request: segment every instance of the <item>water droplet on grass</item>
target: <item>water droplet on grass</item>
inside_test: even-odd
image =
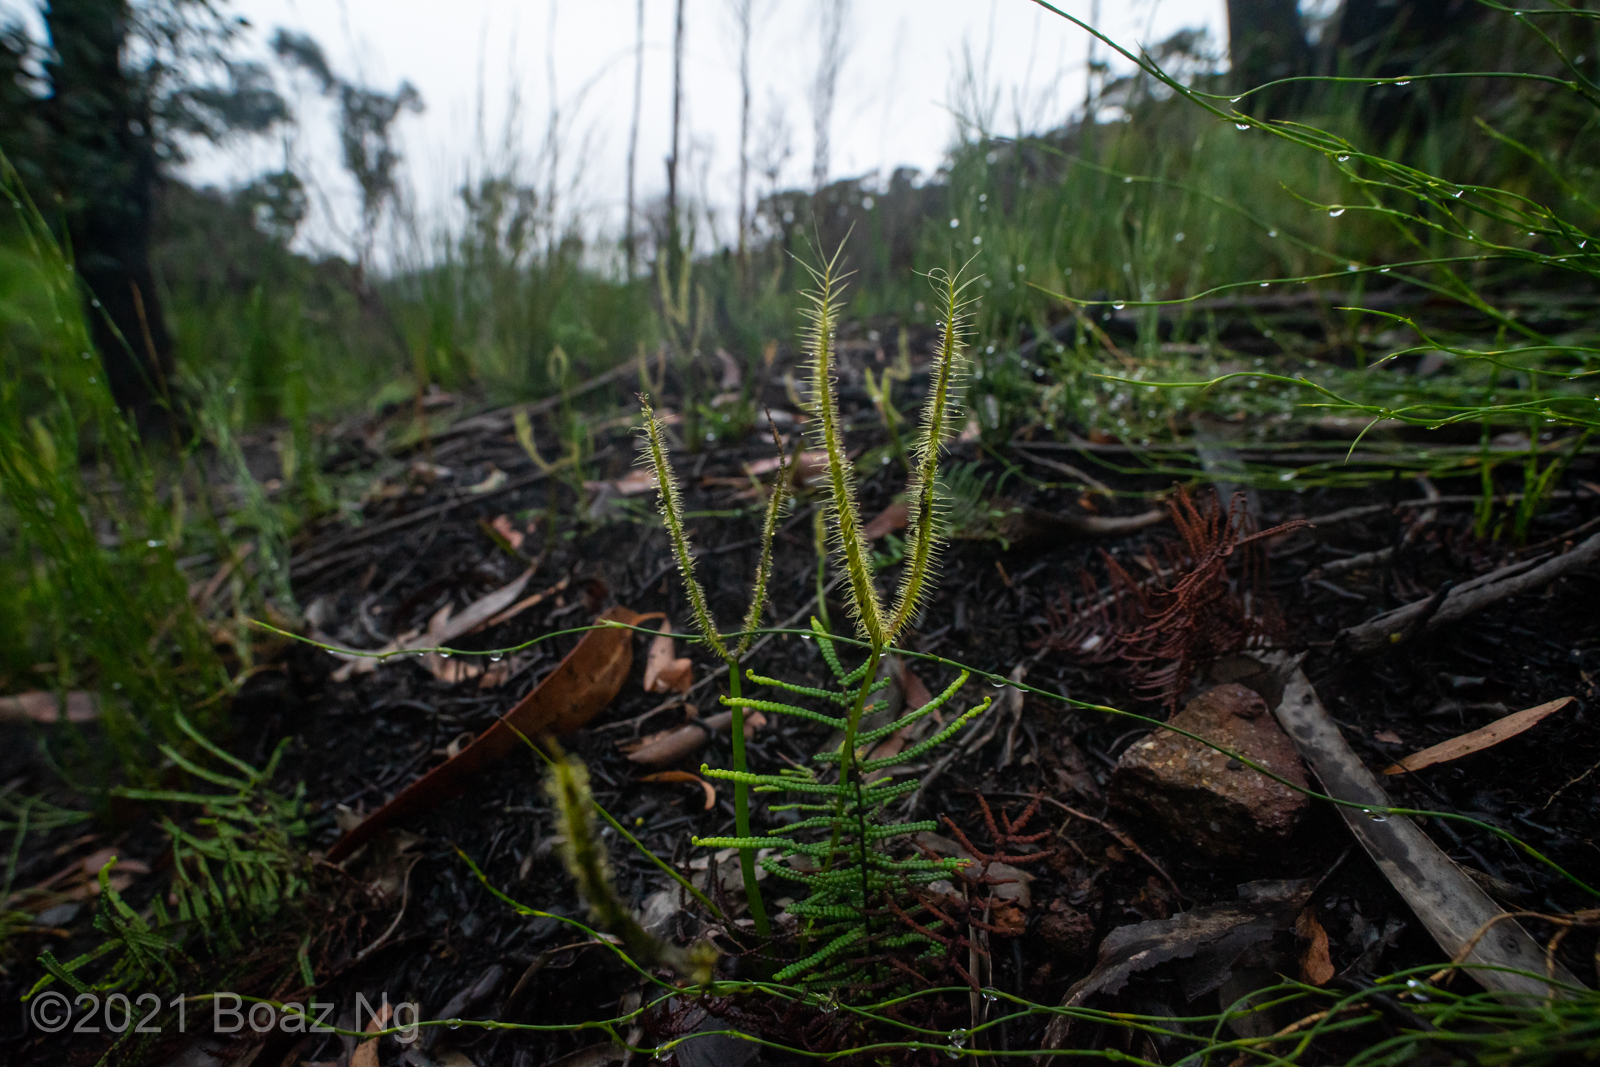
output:
[[[1247,123],[1235,123],[1236,129],[1243,131],[1250,129],[1250,125]]]
[[[967,1030],[958,1028],[949,1033],[949,1046],[945,1053],[948,1058],[955,1059],[963,1055],[967,1036]]]
[[[1346,210],[1343,206],[1329,209],[1329,217],[1340,217]]]
[[[1126,305],[1125,302],[1117,301],[1112,303],[1112,308],[1115,310],[1120,310],[1124,309]]]
[[[1347,162],[1351,157],[1347,154],[1341,154],[1336,157],[1338,162]]]

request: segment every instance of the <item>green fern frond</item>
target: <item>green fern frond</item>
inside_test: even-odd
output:
[[[908,747],[895,755],[877,759],[863,761],[860,766],[863,773],[867,773],[904,763],[919,757],[947,740],[990,707],[992,703],[991,698],[985,698],[982,702],[945,727],[938,733],[913,746]]]
[[[751,671],[746,671],[746,678],[755,684],[782,689],[788,692],[821,700],[825,700],[847,707],[854,700],[854,694],[795,684],[779,679],[758,675]]]
[[[778,714],[814,721],[838,729],[844,729],[846,720],[783,703],[745,698],[720,697],[719,701],[722,705]]]
[[[954,421],[965,360],[963,349],[968,309],[974,301],[962,298],[965,291],[976,279],[960,280],[961,270],[952,273],[936,269],[927,276],[941,295],[943,327],[935,357],[935,367],[915,448],[915,470],[908,488],[907,562],[896,598],[888,634],[890,641],[913,621],[925,598],[943,531],[938,519],[938,488],[937,471],[940,453]]]
[[[898,731],[911,725],[947,704],[970,677],[970,672],[963,670],[952,684],[925,704],[883,727],[858,735],[857,741],[858,745],[868,745],[883,739]]]

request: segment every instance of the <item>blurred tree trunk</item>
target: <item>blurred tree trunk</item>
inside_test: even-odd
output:
[[[1227,0],[1232,91],[1243,92],[1275,80],[1310,73],[1311,52],[1299,14],[1296,0]],[[1304,95],[1294,86],[1282,86],[1245,98],[1240,109],[1259,116],[1280,115]]]
[[[1403,78],[1414,74],[1493,67],[1496,63],[1485,58],[1485,39],[1475,37],[1492,9],[1474,0],[1346,0],[1339,16],[1334,42],[1336,72],[1376,78]],[[1384,141],[1401,134],[1416,136],[1460,102],[1467,83],[1453,82],[1420,82],[1406,86],[1390,84],[1372,86],[1364,90],[1361,100],[1362,124]]]
[[[627,279],[633,281],[636,272],[637,256],[635,209],[636,159],[642,96],[642,74],[644,50],[644,0],[637,0],[636,11],[636,30],[633,103],[627,159],[625,241]]]
[[[127,0],[52,0],[43,12],[53,54],[44,66],[52,92],[43,109],[54,141],[49,174],[59,196],[76,267],[91,296],[104,307],[87,309],[92,335],[104,363],[109,386],[118,403],[144,421],[170,367],[171,346],[150,264],[150,240],[158,165],[148,98],[126,73],[123,63],[131,16]]]

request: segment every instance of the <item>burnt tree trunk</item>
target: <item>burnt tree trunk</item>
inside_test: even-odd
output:
[[[153,200],[159,173],[147,95],[128,76],[123,64],[130,18],[127,0],[53,0],[43,12],[53,54],[46,66],[52,93],[44,109],[53,136],[52,183],[60,197],[73,259],[87,292],[89,324],[116,402],[143,420],[162,389],[172,348],[150,264]]]
[[[1492,10],[1473,0],[1345,0],[1339,18],[1334,44],[1338,73],[1359,76],[1402,79],[1418,74],[1481,67],[1484,63],[1471,57],[1473,37]],[[1360,104],[1363,125],[1385,142],[1399,134],[1409,138],[1420,135],[1431,124],[1458,107],[1468,86],[1465,82],[1448,81],[1374,85],[1364,90]]]
[[[1275,80],[1311,73],[1311,52],[1299,14],[1296,0],[1227,0],[1232,91],[1241,93]],[[1253,115],[1279,117],[1304,96],[1303,90],[1290,84],[1255,93],[1240,102],[1239,107]]]

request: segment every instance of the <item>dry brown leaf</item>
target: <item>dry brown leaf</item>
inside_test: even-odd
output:
[[[644,691],[661,693],[670,692],[685,693],[691,687],[693,679],[692,661],[686,657],[675,657],[675,650],[670,621],[664,621],[660,635],[652,639],[648,652],[643,681]]]
[[[356,1048],[350,1060],[350,1067],[379,1067],[378,1044],[377,1039],[365,1039]],[[365,1029],[367,1034],[375,1034],[386,1028],[392,1012],[392,1007],[385,999]]]
[[[484,673],[484,667],[472,659],[447,657],[434,652],[424,654],[421,664],[440,681],[452,684],[476,678]]]
[[[657,481],[653,470],[645,468],[636,468],[621,478],[610,481],[594,482],[585,482],[586,489],[597,490],[607,488],[623,496],[636,495],[656,491]]]
[[[16,892],[0,903],[8,907],[24,899],[43,897],[55,902],[83,900],[100,894],[99,871],[114,857],[119,858],[108,879],[112,888],[120,893],[128,889],[137,875],[150,873],[150,867],[141,861],[123,858],[119,849],[107,847],[95,851],[71,864],[35,885]]]
[[[486,629],[506,622],[528,609],[535,606],[544,600],[565,590],[569,585],[571,580],[569,576],[540,592],[523,599],[487,621],[484,625]]]
[[[44,724],[51,724],[60,721],[60,705],[56,693],[49,691],[30,691],[0,698],[0,722],[29,720]],[[84,691],[69,691],[66,696],[66,717],[68,721],[79,723],[91,721],[97,716],[97,701],[94,695]]]
[[[533,690],[456,756],[417,780],[333,844],[327,856],[331,863],[345,858],[380,831],[403,819],[431,810],[445,800],[468,790],[483,770],[520,746],[519,734],[530,738],[571,733],[580,728],[614,700],[632,666],[632,630],[607,626],[586,632],[574,648]],[[605,611],[597,621],[610,621],[632,626],[661,616],[641,615],[620,606]]]
[[[906,503],[902,501],[891,504],[861,528],[861,534],[866,540],[871,541],[881,538],[891,532],[907,528],[909,521],[909,515]]]
[[[507,515],[501,514],[489,523],[490,527],[497,533],[514,549],[520,549],[525,537],[523,533],[515,528]]]
[[[895,672],[897,682],[903,695],[903,707],[908,710],[921,709],[934,698],[924,683],[911,669],[904,659],[898,656],[891,659],[891,670]],[[941,716],[938,721],[943,721]]]
[[[453,618],[448,604],[430,619],[427,630],[421,635],[410,633],[403,635],[378,651],[393,652],[448,644],[451,640],[488,624],[517,599],[534,572],[531,567],[507,585],[480,598]],[[375,672],[382,661],[371,657],[335,653],[348,661],[333,674],[333,681],[343,682],[353,675]]]
[[[727,731],[732,721],[732,711],[720,713],[702,720],[693,717],[679,726],[658,732],[631,744],[620,746],[630,761],[647,766],[666,766],[689,758],[697,754],[706,746],[712,733]]]
[[[716,791],[712,784],[690,772],[678,770],[666,770],[643,776],[641,780],[649,782],[686,783],[698,784],[704,790],[704,810],[710,811],[716,804]]]
[[[481,690],[495,688],[505,683],[526,661],[520,657],[513,657],[496,663],[492,663],[479,679],[477,688]]]
[[[1575,698],[1566,696],[1504,717],[1484,727],[1450,739],[1415,753],[1385,769],[1385,775],[1393,775],[1408,771],[1413,771],[1478,752],[1525,731],[1555,712],[1563,709],[1575,702]]]
[[[1301,979],[1311,984],[1320,986],[1332,979],[1336,972],[1330,956],[1330,944],[1328,934],[1318,920],[1312,907],[1307,906],[1296,919],[1295,934],[1305,944],[1300,957]]]
[[[793,477],[801,481],[807,480],[827,470],[827,452],[820,450],[802,452],[796,459],[796,467]],[[770,457],[747,464],[746,471],[753,477],[761,478],[777,471],[785,459],[778,457]]]

